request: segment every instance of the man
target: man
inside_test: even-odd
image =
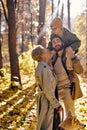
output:
[[[53,58],[54,70],[56,74],[57,78],[57,89],[59,100],[60,101],[61,101],[64,107],[65,111],[65,115],[67,116],[68,112],[71,111],[72,115],[75,116],[75,113],[74,102],[71,97],[70,90],[70,82],[69,77],[64,66],[63,55],[65,56],[63,47],[64,45],[64,44],[60,36],[53,34],[52,33],[51,40],[53,49],[56,51],[58,56],[57,55],[56,63],[55,61],[55,57]],[[75,57],[74,56],[74,54],[73,54],[71,58]]]
[[[69,55],[71,55],[75,52],[73,51],[77,52],[81,44],[81,42],[75,34],[71,32],[67,29],[64,27],[63,28],[63,24],[61,18],[54,18],[50,25],[50,26],[52,30],[52,34],[53,33],[60,36],[63,40],[64,44],[65,49],[66,47],[66,53]],[[49,42],[48,47],[50,49],[52,49],[52,45],[51,42]]]

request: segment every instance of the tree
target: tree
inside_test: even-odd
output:
[[[24,32],[25,29],[24,22],[22,22],[22,32],[21,37],[22,35],[22,41],[21,52],[24,52],[24,47],[25,35],[25,30]],[[24,8],[24,0],[22,0],[21,5],[22,3],[22,5],[21,9],[23,15]],[[22,14],[22,19],[24,19],[24,17]]]
[[[86,68],[87,66],[87,0],[86,1]]]
[[[2,40],[1,27],[1,7],[0,10],[0,68],[1,70],[3,66],[2,59],[2,50],[1,52],[2,48]],[[0,76],[4,76],[3,75],[0,70]]]
[[[43,25],[42,24],[44,25],[45,20],[45,16],[46,4],[46,0],[39,0],[39,25]]]
[[[59,15],[59,10],[60,0],[58,0],[57,7],[57,18]]]
[[[45,22],[45,10],[46,10],[46,0],[39,0],[39,28],[38,28],[38,34],[40,34],[38,39],[38,44],[41,44],[42,46],[46,47],[46,38],[45,38],[45,32],[42,32],[43,27]],[[42,32],[42,33],[41,32]]]
[[[67,3],[68,15],[68,27],[71,31],[71,27],[70,18],[70,0],[68,0]]]
[[[0,0],[1,2],[4,13],[5,19],[8,25],[8,20],[5,8],[3,1],[4,0]]]
[[[53,7],[53,0],[52,1],[52,15],[54,10]]]
[[[19,68],[18,58],[16,50],[16,32],[15,23],[16,25],[15,18],[15,9],[14,0],[7,0],[7,4],[8,14],[8,44],[10,57],[10,61],[11,73],[11,81],[18,81],[21,85],[21,82]],[[18,78],[15,78],[16,77]]]
[[[63,21],[64,13],[64,3],[62,3],[61,14],[61,18]]]

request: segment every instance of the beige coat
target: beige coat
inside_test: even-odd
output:
[[[52,130],[53,128],[53,124],[54,108],[60,107],[58,106],[60,105],[58,101],[55,97],[55,95],[56,81],[55,77],[52,72],[49,65],[44,62],[40,62],[37,67],[35,73],[36,80],[38,87],[37,102],[37,119],[38,117],[37,126],[37,130]]]

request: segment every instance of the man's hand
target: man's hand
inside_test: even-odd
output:
[[[66,55],[67,55],[71,58],[73,58],[75,56],[75,52],[70,46],[66,48]]]

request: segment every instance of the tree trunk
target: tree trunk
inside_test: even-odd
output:
[[[8,15],[8,44],[10,57],[10,61],[11,73],[11,81],[18,81],[21,85],[21,82],[19,68],[18,58],[16,50],[16,32],[15,23],[16,25],[15,16],[15,11],[14,0],[7,0]]]
[[[2,49],[1,51],[2,45],[2,40],[1,27],[1,8],[0,10],[0,70],[3,66],[2,59]]]
[[[45,38],[45,32],[42,32],[45,21],[46,0],[39,0],[39,28],[38,28],[38,34],[39,34],[39,37],[38,37],[38,44],[39,44],[45,47],[46,47],[46,38]],[[42,32],[42,33],[41,32]]]
[[[70,0],[68,0],[67,3],[68,15],[68,27],[71,31],[71,27],[70,18]]]
[[[3,71],[2,70],[3,66],[2,57],[2,40],[1,27],[1,8],[0,11],[0,76],[3,77],[4,75]]]
[[[46,4],[46,0],[39,0],[39,25],[43,25],[42,24],[44,25],[45,20],[45,16]]]
[[[63,20],[64,14],[64,3],[62,3],[61,15],[61,19]]]
[[[87,0],[86,1],[86,69],[87,67]]]
[[[22,37],[22,43],[21,52],[24,52],[24,48],[25,36],[25,28],[24,30],[25,26],[24,28],[24,22],[22,22],[22,35],[21,33]],[[21,9],[22,7],[22,13],[23,15],[24,9],[24,0],[22,0],[22,4],[21,2],[22,6]],[[22,19],[24,19],[24,16],[22,15]]]
[[[60,0],[58,0],[57,7],[57,15],[56,15],[58,18],[59,14],[59,10]]]
[[[53,4],[53,0],[52,1],[52,15],[54,11],[54,9],[53,6],[54,8]]]
[[[33,41],[32,30],[33,30],[32,27],[32,12],[31,15],[31,29],[30,27],[31,38],[32,48],[33,46]]]

